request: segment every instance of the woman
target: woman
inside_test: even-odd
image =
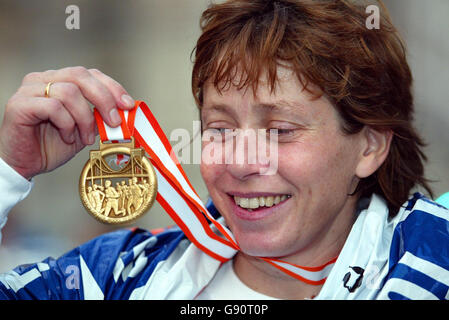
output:
[[[239,249],[229,261],[222,263],[194,246],[178,228],[155,235],[143,230],[121,231],[101,236],[55,260],[48,259],[39,264],[23,267],[1,277],[0,292],[3,298],[134,299],[345,299],[448,298],[448,211],[418,193],[409,198],[412,187],[420,185],[432,194],[424,177],[422,141],[412,126],[411,76],[402,44],[385,13],[380,16],[380,29],[367,29],[365,8],[343,1],[292,1],[235,0],[212,6],[202,15],[202,34],[197,43],[192,80],[193,93],[200,109],[203,132],[218,138],[203,143],[203,151],[211,144],[223,145],[226,133],[233,132],[231,139],[244,145],[244,163],[223,152],[224,161],[201,163],[201,173],[214,204],[208,207],[219,212],[235,238]],[[93,103],[107,124],[114,127],[120,124],[117,108],[130,110],[135,104],[121,85],[100,71],[76,67],[27,75],[17,93],[9,100],[1,130],[0,147],[2,188],[12,190],[7,200],[2,200],[3,224],[7,211],[28,193],[32,185],[27,179],[57,168],[94,140],[94,119],[87,102]],[[251,151],[242,131],[263,129],[277,137],[277,170],[272,174],[262,174],[269,163],[250,163]],[[279,261],[306,271],[302,276],[274,267],[273,261]],[[80,270],[79,286],[75,285],[65,270],[73,265]],[[322,281],[309,280],[318,272],[325,272]],[[48,96],[48,82],[53,82]]]

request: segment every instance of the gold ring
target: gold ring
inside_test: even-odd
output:
[[[54,82],[48,82],[48,83],[45,89],[45,97],[48,98],[50,97],[50,88],[53,83]]]

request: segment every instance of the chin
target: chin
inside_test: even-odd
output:
[[[266,257],[279,257],[289,255],[294,251],[284,235],[280,235],[279,232],[267,232],[267,230],[261,230],[259,231],[255,230],[247,231],[233,229],[232,231],[242,252],[249,256]],[[291,241],[295,243],[297,241]]]

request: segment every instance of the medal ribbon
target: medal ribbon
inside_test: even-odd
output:
[[[158,191],[156,199],[159,203],[185,234],[189,240],[201,250],[213,258],[222,262],[226,262],[234,256],[240,249],[231,231],[224,225],[213,218],[194,189],[187,177],[159,124],[147,105],[142,101],[136,101],[136,107],[130,111],[118,110],[122,120],[121,126],[112,128],[105,124],[98,110],[93,110],[102,142],[118,142],[128,140],[134,137],[136,147],[141,147],[146,151],[155,170],[158,182]],[[272,258],[259,257],[278,269],[299,280],[312,285],[320,285],[324,283],[337,258],[333,259],[322,266],[314,267],[304,267]],[[211,227],[210,222],[220,232],[222,236],[215,233]]]

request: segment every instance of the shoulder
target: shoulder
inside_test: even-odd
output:
[[[48,258],[38,263],[19,266],[10,272],[0,275],[0,298],[15,299],[127,299],[131,293],[133,289],[144,285],[153,273],[158,263],[167,259],[185,238],[184,234],[177,228],[172,228],[156,232],[151,232],[141,229],[123,229],[101,235],[70,251],[57,259]]]
[[[146,281],[142,277],[146,278],[149,277],[157,264],[161,261],[165,260],[176,248],[182,239],[186,239],[180,228],[172,228],[150,232],[146,230],[138,228],[133,229],[124,229],[108,233],[100,236],[84,244],[77,248],[79,256],[81,270],[82,274],[90,273],[102,289],[112,285],[117,286],[126,282],[128,277],[132,277],[136,280]]]
[[[388,280],[399,283],[404,287],[414,288],[411,292],[422,292],[433,297],[444,299],[448,293],[449,287],[449,210],[419,193],[415,193],[404,205],[400,210],[397,217],[397,223],[394,229],[390,250]]]
[[[393,240],[396,240],[397,244],[402,244],[398,248],[399,253],[403,253],[403,251],[408,251],[413,254],[422,256],[431,260],[439,260],[442,253],[446,253],[449,248],[449,210],[419,193],[415,193],[403,206],[400,210],[397,217],[398,221],[394,231]]]
[[[394,262],[407,251],[409,253],[434,262],[443,262],[447,263],[447,261],[440,261],[446,255],[449,248],[449,210],[424,196],[420,193],[416,193],[403,205],[398,214],[398,222],[395,228],[393,238],[393,246],[396,250],[392,251],[393,256],[391,261]],[[396,252],[397,257],[393,257]]]
[[[179,228],[167,228],[150,231],[139,228],[133,228],[129,229],[121,229],[101,235],[83,244],[77,248],[84,259],[92,259],[101,256],[104,258],[116,256],[123,252],[139,251],[135,248],[140,248],[153,251],[162,250],[170,250],[170,245],[175,245],[185,236]]]

